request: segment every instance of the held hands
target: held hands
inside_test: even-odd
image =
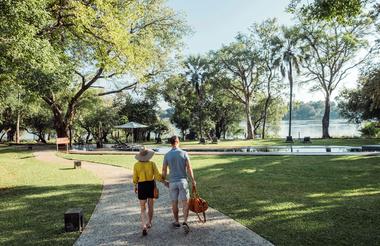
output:
[[[165,187],[169,188],[169,182],[165,180],[164,179],[163,183]]]

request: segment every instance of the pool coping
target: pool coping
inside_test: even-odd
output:
[[[321,152],[211,152],[213,151],[207,152],[194,152],[188,151],[187,153],[190,155],[215,155],[238,156],[380,156],[380,152]],[[69,150],[69,154],[95,155],[135,155],[139,152],[135,151],[93,151],[73,150]],[[156,155],[164,155],[165,153],[156,152]]]

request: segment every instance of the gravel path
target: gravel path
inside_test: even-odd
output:
[[[160,197],[155,203],[155,213],[153,221],[153,226],[148,232],[148,236],[144,237],[141,236],[139,208],[138,201],[133,189],[132,180],[132,172],[124,168],[107,165],[96,164],[82,161],[82,168],[93,172],[103,180],[103,191],[100,199],[94,211],[83,232],[74,245],[191,245],[272,245],[272,244],[253,232],[227,216],[210,207],[207,211],[207,222],[203,224],[197,222],[197,218],[195,214],[191,213],[189,219],[189,225],[192,231],[185,236],[182,229],[175,229],[171,227],[172,217],[168,195],[168,190],[159,183]],[[37,159],[54,163],[61,163],[73,167],[73,162],[56,156],[54,151],[38,151],[34,153]]]

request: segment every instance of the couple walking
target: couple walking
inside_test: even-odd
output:
[[[178,203],[181,202],[183,215],[183,221],[182,226],[186,234],[190,231],[187,221],[189,210],[189,201],[190,195],[187,177],[191,178],[192,186],[195,187],[196,185],[189,157],[187,153],[179,148],[179,139],[176,135],[170,138],[172,149],[165,155],[163,163],[162,174],[160,174],[155,163],[149,160],[154,156],[154,151],[147,149],[143,149],[135,158],[139,161],[134,165],[133,180],[135,187],[135,191],[138,195],[141,210],[142,232],[143,236],[147,235],[148,229],[152,227],[152,222],[154,207],[155,180],[162,182],[169,188],[169,192],[172,205],[172,210],[174,217],[174,222],[172,223],[175,228],[180,228]],[[166,180],[169,166],[170,174],[169,181]],[[146,207],[148,207],[148,217],[146,213]]]

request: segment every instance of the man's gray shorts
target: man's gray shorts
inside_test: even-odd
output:
[[[170,182],[169,185],[169,189],[170,197],[171,201],[184,200],[188,200],[190,197],[189,190],[189,186],[187,180],[182,180],[178,182]]]

